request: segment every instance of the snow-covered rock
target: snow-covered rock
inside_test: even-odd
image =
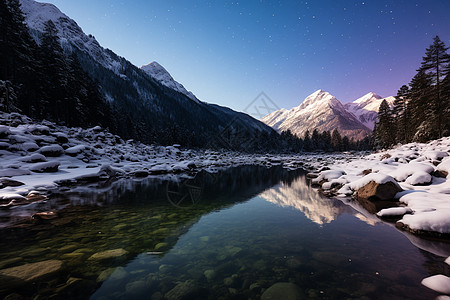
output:
[[[51,161],[49,162],[44,162],[35,164],[29,167],[29,170],[33,172],[40,173],[57,172],[60,165],[60,163],[56,161]]]
[[[450,158],[447,154],[450,148],[450,136],[426,143],[412,143],[398,146],[388,150],[345,161],[336,160],[329,168],[342,170],[347,173],[324,184],[328,188],[333,181],[344,185],[338,192],[340,196],[351,196],[360,188],[372,180],[378,183],[399,181],[398,184],[404,191],[397,193],[395,197],[401,205],[406,205],[406,207],[394,208],[379,211],[377,215],[382,216],[397,214],[401,216],[405,212],[412,212],[404,215],[402,219],[398,221],[397,225],[414,233],[424,233],[428,232],[442,234],[450,234],[450,181],[447,175],[450,170]],[[444,172],[448,178],[444,178],[435,171]],[[362,171],[371,169],[371,173],[365,176]],[[440,160],[439,164],[435,167],[435,163]],[[319,172],[318,177],[325,172]]]
[[[437,292],[450,295],[450,277],[448,277],[444,275],[439,274],[437,275],[431,276],[424,279],[423,279],[421,283],[425,286]]]

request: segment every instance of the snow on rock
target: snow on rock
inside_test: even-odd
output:
[[[432,177],[429,173],[422,171],[416,171],[409,177],[404,181],[408,184],[414,185],[427,184],[431,183],[432,179]]]
[[[449,257],[445,260],[445,264],[446,262],[449,266],[450,264],[450,257]]]
[[[335,170],[342,170],[347,174],[323,184],[323,189],[330,188],[332,182],[339,182],[345,184],[336,192],[341,196],[353,195],[357,190],[372,180],[376,182],[398,181],[400,186],[404,191],[397,193],[395,197],[401,205],[406,205],[405,208],[393,208],[379,211],[379,216],[391,215],[398,212],[398,217],[406,213],[397,225],[414,233],[429,232],[450,234],[450,182],[448,173],[450,173],[450,137],[445,137],[428,143],[412,143],[395,147],[395,148],[359,157],[345,160],[336,159],[329,167]],[[442,174],[437,174],[436,170],[442,173],[448,178],[442,178]],[[323,172],[319,172],[319,178]],[[368,172],[372,172],[365,176]]]
[[[437,170],[446,172],[446,173],[450,174],[450,157],[449,157],[445,159],[436,167]]]
[[[349,195],[353,194],[354,191],[356,191],[365,186],[371,182],[374,182],[378,184],[384,184],[388,182],[392,182],[395,186],[401,189],[396,180],[392,177],[388,175],[380,173],[371,173],[363,177],[353,181],[343,186],[338,192],[340,194],[344,194]]]
[[[38,153],[34,153],[34,154],[27,156],[25,156],[21,158],[19,158],[20,161],[28,163],[45,162],[47,161],[46,157],[43,155]]]
[[[377,216],[381,217],[400,216],[412,213],[412,211],[410,208],[406,207],[391,207],[393,208],[388,208],[380,210],[377,214]]]
[[[330,181],[331,180],[340,178],[341,176],[347,174],[342,170],[328,170],[320,173],[320,175],[316,178],[312,180],[312,182],[317,183],[322,182],[320,181],[325,180]]]
[[[428,159],[435,160],[441,160],[445,157],[447,157],[450,155],[446,152],[442,151],[435,151],[429,150],[431,151],[425,151],[423,154],[424,157]]]
[[[440,275],[436,275],[428,277],[424,279],[423,279],[421,283],[425,286],[437,292],[450,295],[450,277],[448,277],[444,275],[438,274]]]
[[[398,166],[395,171],[391,172],[390,175],[399,181],[404,181],[410,176],[416,173],[417,172],[426,173],[430,173],[434,171],[434,167],[432,165],[424,163],[417,163],[411,162],[413,163],[410,163]]]
[[[65,150],[66,155],[75,156],[81,153],[86,149],[86,145],[82,145],[77,145],[69,148]]]
[[[55,172],[57,172],[60,165],[60,163],[56,161],[52,161],[48,162],[39,163],[32,165],[29,169],[30,171],[38,173]]]
[[[50,146],[45,146],[40,149],[39,152],[44,155],[46,156],[55,157],[60,156],[64,153],[64,149],[59,145],[48,145]]]

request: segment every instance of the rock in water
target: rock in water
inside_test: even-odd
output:
[[[205,290],[198,287],[196,283],[192,280],[188,280],[180,283],[173,288],[173,289],[166,293],[165,298],[169,300],[193,299],[207,299],[207,294]]]
[[[305,296],[300,288],[296,285],[292,283],[284,283],[280,282],[273,285],[266,290],[262,295],[261,300],[276,300],[281,299],[286,300],[290,300],[305,299]]]
[[[115,258],[120,257],[128,253],[127,251],[121,248],[117,249],[109,250],[105,251],[96,253],[87,259],[89,260],[103,260]]]
[[[42,280],[62,270],[63,262],[59,260],[48,260],[35,263],[31,263],[23,265],[0,270],[0,291],[6,291],[17,287],[23,285]]]

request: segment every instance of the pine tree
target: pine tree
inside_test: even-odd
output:
[[[63,106],[68,96],[68,77],[69,71],[64,53],[59,41],[58,32],[54,23],[49,19],[45,24],[41,44],[41,48],[40,50],[43,63],[43,71],[46,76],[47,81],[43,84],[45,88],[44,92],[47,96],[46,99],[48,102],[47,106],[41,112],[41,116],[45,118],[49,118],[57,122],[63,120]]]
[[[438,35],[433,39],[433,43],[430,47],[426,49],[426,53],[421,64],[421,69],[432,77],[434,87],[431,100],[433,116],[435,118],[438,137],[442,137],[444,116],[443,115],[443,110],[441,82],[449,67],[450,61],[450,56],[447,52],[448,48],[440,39]]]
[[[393,120],[390,108],[386,100],[383,100],[379,107],[378,118],[374,132],[375,137],[376,135],[376,140],[377,144],[381,147],[388,147],[394,144],[395,140],[394,141],[392,129]]]
[[[408,105],[409,116],[411,120],[411,129],[408,134],[413,137],[414,141],[424,142],[437,136],[433,127],[434,118],[432,105],[430,105],[432,96],[432,80],[429,74],[427,74],[423,69],[419,69],[417,74],[413,78],[410,83],[410,90],[409,95],[410,99]]]
[[[442,82],[442,104],[443,125],[443,136],[449,136],[450,134],[450,69],[449,69],[446,76]]]
[[[334,151],[342,151],[342,138],[337,128],[335,128],[332,133],[331,136],[331,141],[332,147]]]
[[[39,97],[37,86],[39,86],[40,78],[37,68],[37,45],[31,37],[28,31],[23,13],[20,8],[20,4],[18,0],[0,0],[0,80],[9,81],[12,87],[15,91],[18,106],[24,113],[28,113],[34,105]],[[6,98],[5,101],[10,101]]]
[[[309,130],[306,130],[304,137],[304,150],[307,151],[311,151],[312,149],[310,134]]]
[[[409,94],[409,86],[403,85],[398,91],[393,104],[393,117],[395,118],[394,122],[396,123],[396,142],[400,142],[405,144],[410,141],[408,133],[409,117],[407,107],[408,100]]]

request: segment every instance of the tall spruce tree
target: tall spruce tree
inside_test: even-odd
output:
[[[8,88],[14,89],[18,104],[17,108],[21,108],[23,112],[28,113],[29,109],[38,98],[37,89],[39,85],[41,77],[37,75],[37,45],[31,37],[28,31],[23,13],[20,8],[20,4],[18,0],[0,0],[0,79],[8,82]],[[8,106],[6,102],[10,102],[9,93],[5,93],[3,100],[5,105]]]
[[[69,72],[65,56],[58,37],[58,32],[54,23],[49,19],[45,24],[40,48],[41,56],[43,63],[43,71],[46,76],[46,81],[44,84],[44,93],[46,96],[47,104],[40,113],[41,118],[42,117],[51,119],[57,122],[61,122],[64,118],[63,104],[64,106],[68,96],[68,78]]]
[[[410,141],[409,134],[408,136],[409,116],[407,106],[409,94],[409,86],[403,85],[398,91],[393,104],[393,117],[395,118],[394,122],[396,123],[396,142],[407,143]]]
[[[393,137],[395,136],[392,131],[393,125],[393,120],[391,112],[389,105],[386,100],[383,100],[379,108],[378,116],[378,120],[374,129],[374,135],[376,140],[376,144],[381,147],[388,147],[393,145],[395,141]]]
[[[450,56],[447,52],[448,48],[440,39],[437,35],[433,40],[433,44],[427,49],[421,65],[422,70],[430,75],[433,81],[434,88],[432,89],[431,100],[433,117],[436,121],[436,125],[438,137],[442,137],[444,116],[443,106],[443,97],[442,93],[441,82],[449,68],[450,60]]]
[[[411,79],[410,86],[408,109],[411,122],[410,121],[411,127],[409,131],[409,135],[412,136],[414,141],[424,142],[436,137],[436,131],[433,125],[434,121],[433,116],[433,108],[431,104],[432,94],[432,80],[430,75],[426,73],[423,69],[419,69],[417,74]]]

